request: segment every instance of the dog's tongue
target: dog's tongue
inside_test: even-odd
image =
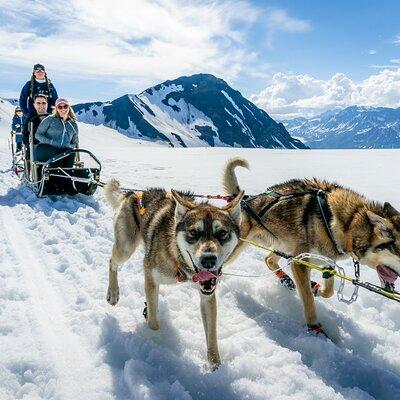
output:
[[[385,281],[390,283],[394,283],[396,280],[398,276],[393,270],[388,267],[384,265],[378,265],[376,268],[377,272],[381,278]]]
[[[192,276],[192,281],[195,282],[202,282],[207,281],[213,278],[217,278],[217,276],[212,273],[211,272],[206,270],[203,270],[197,273]]]

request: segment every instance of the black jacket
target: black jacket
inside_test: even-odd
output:
[[[41,94],[45,95],[48,99],[48,112],[51,112],[52,106],[54,106],[58,96],[57,92],[55,88],[51,82],[37,82],[35,79],[33,82],[33,89],[31,94],[32,81],[28,81],[23,87],[20,95],[19,104],[25,116],[35,112],[33,104],[33,100],[36,95]]]
[[[35,138],[35,134],[42,120],[48,116],[49,114],[38,115],[35,110],[35,112],[30,114],[26,120],[25,120],[22,133],[23,133],[23,143],[27,146],[29,146],[29,138],[30,132],[32,129],[34,141],[33,142],[34,144],[38,144],[40,142]]]

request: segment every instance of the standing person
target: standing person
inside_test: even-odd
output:
[[[16,107],[12,121],[12,131],[15,135],[16,149],[16,151],[20,151],[22,147],[22,121],[23,115],[22,111],[20,107]]]
[[[23,87],[20,95],[19,104],[24,114],[24,120],[32,113],[34,112],[33,101],[35,97],[39,94],[45,95],[48,100],[48,107],[47,112],[51,112],[54,105],[58,97],[57,91],[52,83],[48,78],[43,65],[41,64],[35,64],[33,68],[33,72],[31,78]]]
[[[78,143],[78,128],[75,114],[66,99],[58,98],[55,103],[55,108],[52,114],[44,119],[40,124],[36,132],[36,138],[40,143],[35,146],[34,154],[34,158],[36,161],[45,162],[51,158],[68,150],[76,148]],[[73,154],[61,161],[61,164],[66,167],[70,167],[74,164],[75,154]]]

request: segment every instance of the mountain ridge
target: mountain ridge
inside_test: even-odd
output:
[[[313,118],[307,119],[301,117],[286,121],[282,121],[292,136],[300,138],[305,143],[312,148],[329,149],[341,149],[396,148],[400,148],[400,108],[396,108],[361,106],[354,105],[338,110],[330,110]]]
[[[301,141],[292,138],[283,125],[275,121],[265,112],[243,97],[240,92],[230,87],[225,81],[210,74],[197,74],[166,81],[149,88],[138,94],[127,94],[108,102],[96,102],[73,105],[79,121],[108,126],[128,136],[147,140],[164,142],[172,147],[220,146],[274,148],[307,148]]]

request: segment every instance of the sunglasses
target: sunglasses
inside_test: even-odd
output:
[[[36,69],[38,70],[33,71],[37,73],[38,72],[43,72],[44,74],[45,71],[41,69]]]
[[[67,105],[59,105],[58,104],[57,109],[61,109],[59,110],[63,109],[67,109],[70,107]]]

